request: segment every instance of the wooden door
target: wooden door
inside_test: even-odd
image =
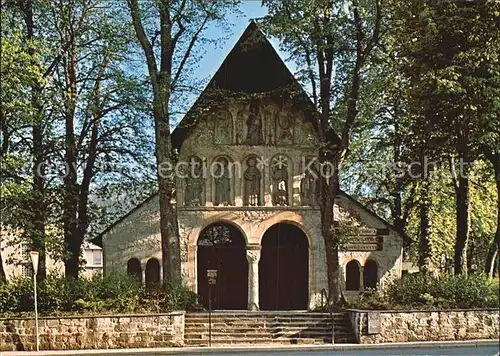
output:
[[[289,224],[279,224],[270,228],[264,235],[262,245],[261,258],[259,264],[259,280],[260,308],[263,310],[301,310],[308,309],[308,245],[307,238],[303,232],[298,228]]]
[[[208,300],[209,291],[208,289],[207,270],[212,269],[217,270],[217,284],[211,287],[212,310],[243,310],[247,309],[248,292],[248,265],[246,257],[245,240],[239,231],[231,225],[219,224],[215,224],[206,228],[200,235],[198,242],[197,262],[198,284],[198,292],[200,304],[208,309],[209,305]]]

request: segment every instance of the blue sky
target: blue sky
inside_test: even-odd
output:
[[[221,65],[225,58],[234,46],[252,19],[259,18],[267,14],[267,9],[261,6],[261,0],[243,0],[240,5],[241,14],[237,15],[230,15],[227,19],[231,26],[229,38],[218,48],[208,50],[206,55],[200,60],[198,69],[194,73],[197,78],[203,78],[210,79]],[[205,34],[211,38],[218,38],[221,34],[221,30],[214,26],[210,26]],[[288,58],[287,54],[279,50],[279,43],[277,40],[270,38],[271,43],[284,62]],[[287,62],[287,65],[293,74],[295,66]]]

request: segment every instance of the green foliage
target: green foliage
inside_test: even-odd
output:
[[[481,275],[459,276],[443,275],[438,279],[426,274],[409,274],[389,286],[385,292],[371,291],[362,294],[357,300],[352,303],[352,307],[372,309],[460,309],[483,308],[499,308],[499,281],[492,281]]]
[[[158,288],[151,290],[147,290],[132,277],[117,273],[113,273],[103,278],[97,277],[90,280],[84,279],[78,280],[65,278],[58,275],[48,275],[38,287],[38,300],[39,310],[42,315],[54,315],[70,313],[100,314],[113,313],[157,313],[175,310],[194,310],[198,309],[196,294],[189,290],[183,282],[176,283],[164,289]],[[29,313],[33,312],[33,280],[25,278],[19,278],[7,284],[0,285],[0,311],[1,315]]]

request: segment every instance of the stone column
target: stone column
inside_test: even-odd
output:
[[[259,311],[259,274],[258,265],[261,255],[260,246],[249,246],[247,250],[247,258],[249,266],[248,271],[248,310],[253,311]]]
[[[142,280],[142,284],[145,285],[146,281],[146,264],[142,263],[141,266],[141,271],[142,277],[141,275]]]
[[[360,287],[360,291],[363,291],[364,289],[364,266],[360,266],[360,284],[359,282]]]

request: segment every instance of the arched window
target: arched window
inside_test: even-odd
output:
[[[151,289],[157,286],[159,286],[160,282],[160,265],[159,261],[155,258],[150,258],[152,259],[149,259],[146,265],[145,277],[146,279],[146,287],[147,289]]]
[[[136,258],[131,258],[127,263],[127,274],[135,279],[140,283],[142,283],[142,273],[140,261]]]
[[[377,287],[378,279],[378,268],[377,263],[373,260],[369,260],[365,263],[363,275],[364,287],[367,288],[375,289]]]
[[[360,288],[360,271],[358,262],[354,260],[351,261],[346,264],[346,290],[349,291],[358,291]]]

